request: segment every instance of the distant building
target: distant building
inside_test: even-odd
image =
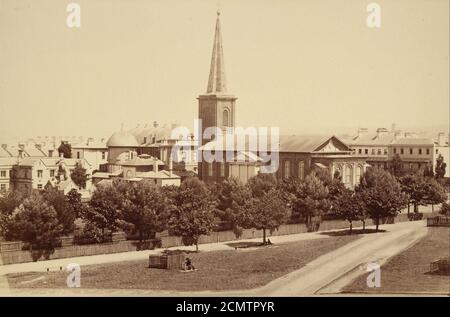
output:
[[[10,180],[14,164],[18,162],[16,158],[8,157],[0,157],[0,192],[1,192],[9,190],[10,186]]]
[[[442,155],[445,163],[447,164],[445,177],[450,177],[449,147],[448,142],[445,141],[443,134],[439,134],[437,141],[425,138],[402,138],[394,140],[389,146],[389,162],[397,155],[399,156],[405,170],[417,171],[428,167],[432,167],[434,171],[436,167],[436,161],[439,155]]]
[[[127,181],[134,182],[144,181],[144,180],[152,182],[159,186],[170,185],[180,186],[181,181],[181,177],[173,172],[171,167],[167,170],[161,169],[166,165],[160,160],[147,154],[143,154],[130,159],[120,160],[115,162],[114,167],[114,172],[98,172],[93,174],[93,181],[95,185],[111,181],[115,178],[119,178]],[[127,154],[125,152],[121,154]]]
[[[92,138],[88,138],[87,141],[72,145],[72,158],[79,159],[86,159],[94,170],[99,170],[101,165],[107,163],[108,153],[108,149],[105,142],[100,141],[96,141]]]
[[[86,170],[88,180],[87,189],[89,191],[92,168],[86,160],[82,159],[83,160],[60,158],[31,158],[26,157],[22,158],[19,158],[12,167],[10,182],[11,189],[29,192],[34,189],[43,190],[48,183],[56,187],[61,182],[70,180],[70,175],[75,168],[77,163],[81,163]]]
[[[397,132],[388,131],[386,128],[378,128],[375,133],[369,133],[368,129],[364,128],[359,128],[356,136],[342,139],[351,148],[352,154],[356,157],[362,157],[366,158],[366,162],[372,166],[386,169],[388,165],[388,148],[392,141],[396,138]]]

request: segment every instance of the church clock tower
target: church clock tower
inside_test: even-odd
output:
[[[223,52],[220,22],[220,12],[217,12],[217,16],[214,40],[209,77],[206,94],[201,95],[198,97],[199,105],[199,117],[202,121],[202,134],[205,129],[209,127],[218,127],[225,133],[229,130],[227,129],[235,126],[235,105],[236,97],[227,93],[225,72]],[[203,139],[202,145],[210,141],[209,139]]]

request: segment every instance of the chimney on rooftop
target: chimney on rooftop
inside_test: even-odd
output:
[[[153,164],[153,170],[156,174],[158,171],[158,160],[155,158],[154,157]]]
[[[35,147],[39,150],[43,149],[42,148],[42,144],[38,143],[34,145],[36,146]]]
[[[153,125],[155,128],[159,126],[157,125],[159,125],[157,121],[155,121],[154,120]]]
[[[439,132],[438,135],[438,146],[445,146],[445,136],[444,132]]]
[[[377,138],[380,138],[383,134],[387,134],[388,132],[389,131],[385,128],[379,128],[376,130],[377,136]]]
[[[358,128],[357,135],[358,137],[368,133],[368,129],[366,128]]]

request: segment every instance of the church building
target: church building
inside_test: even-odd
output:
[[[274,174],[279,180],[291,177],[298,177],[302,179],[316,169],[325,169],[334,177],[339,176],[348,187],[353,187],[359,183],[360,176],[364,173],[367,166],[364,156],[353,157],[351,148],[338,137],[331,135],[280,135],[278,147],[278,168]],[[236,118],[235,114],[237,97],[227,91],[220,20],[220,12],[217,16],[208,84],[206,94],[198,96],[199,110],[198,116],[202,121],[202,128],[201,135],[208,127],[217,127],[226,135],[234,132]],[[230,177],[235,177],[245,183],[252,177],[261,172],[261,166],[268,163],[261,159],[261,152],[256,148],[252,148],[245,144],[241,147],[236,146],[232,148],[224,147],[221,141],[202,138],[202,143],[200,149],[200,156],[204,150],[209,152],[224,151],[222,158],[229,154],[232,160],[208,162],[201,160],[198,164],[199,178],[208,183],[222,181]]]

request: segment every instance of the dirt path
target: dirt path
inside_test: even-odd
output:
[[[356,277],[363,274],[368,274],[365,269],[365,265],[370,262],[376,262],[381,266],[386,260],[404,250],[425,236],[427,232],[427,228],[422,220],[417,222],[407,222],[389,226],[389,232],[374,234],[369,234],[334,251],[318,258],[299,270],[287,275],[268,284],[255,292],[259,295],[276,296],[295,296],[321,294],[334,294],[339,293],[340,289],[351,281]]]

